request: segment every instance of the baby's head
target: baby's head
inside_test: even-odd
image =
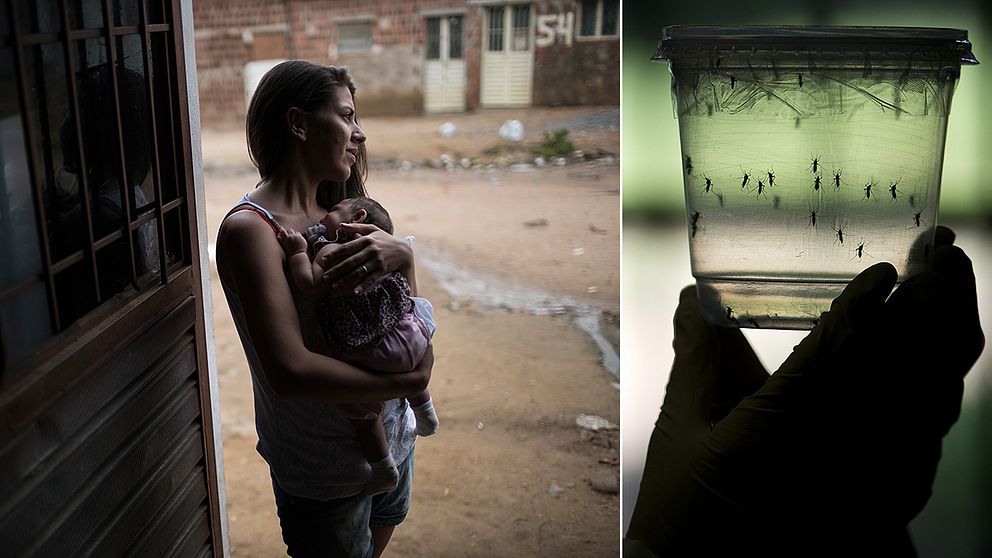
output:
[[[325,226],[328,232],[337,230],[338,226],[343,223],[362,223],[373,224],[389,234],[393,234],[393,226],[390,216],[383,206],[371,198],[365,197],[346,198],[330,210],[320,222]]]

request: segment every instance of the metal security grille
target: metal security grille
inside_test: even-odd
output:
[[[500,6],[496,7],[487,7],[488,15],[488,36],[487,51],[500,52],[504,50],[503,44],[504,30],[504,19],[505,7]]]
[[[511,48],[515,51],[527,51],[530,47],[529,41],[530,37],[530,5],[514,5],[512,8],[512,39]]]
[[[183,37],[190,36],[190,0],[8,0],[0,2],[0,207],[0,480],[0,538],[3,556],[224,556],[223,520],[212,403],[197,214],[198,200],[191,151],[189,59]]]
[[[449,47],[448,58],[452,60],[459,60],[463,59],[463,16],[450,16],[446,18],[448,23]]]
[[[580,21],[579,36],[584,37],[612,37],[618,35],[619,5],[618,0],[583,0],[580,5]]]
[[[0,91],[0,163],[5,171],[0,175],[0,363],[0,387],[26,372],[17,366],[29,354],[45,348],[45,342],[111,300],[122,304],[151,286],[165,285],[191,262],[187,201],[181,131],[174,24],[171,3],[155,0],[53,0],[38,2],[8,1],[1,29],[0,63],[5,83],[18,84]]]
[[[426,19],[426,60],[436,60],[440,58],[441,32],[441,26],[440,28],[441,19],[436,17],[431,17]]]

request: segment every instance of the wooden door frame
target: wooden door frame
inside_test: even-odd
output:
[[[196,249],[196,256],[191,258],[194,276],[198,278],[199,291],[196,295],[196,320],[195,329],[202,418],[205,427],[208,423],[211,428],[204,428],[204,446],[209,494],[215,497],[209,498],[214,556],[230,557],[229,530],[223,464],[223,456],[218,386],[213,327],[213,310],[210,284],[205,199],[197,74],[194,37],[192,0],[181,0],[173,5],[174,20],[182,23],[182,33],[176,33],[176,57],[183,60],[184,75],[178,76],[179,106],[188,106],[188,111],[181,111],[181,123],[184,169],[186,175],[187,199],[195,202],[187,205],[189,230],[196,233],[195,239],[191,238],[189,244]]]

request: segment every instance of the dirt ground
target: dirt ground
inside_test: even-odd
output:
[[[619,509],[618,432],[590,436],[575,425],[578,414],[598,415],[615,424],[619,421],[619,391],[590,335],[576,327],[570,310],[539,315],[513,305],[487,304],[469,292],[448,291],[448,280],[425,263],[418,263],[419,289],[438,309],[438,331],[434,339],[436,360],[431,387],[442,425],[438,433],[417,443],[413,504],[406,522],[397,530],[385,556],[573,556],[619,556]],[[530,288],[547,294],[549,301],[566,300],[602,310],[602,333],[616,349],[619,337],[619,254],[620,220],[619,168],[615,158],[538,168],[371,170],[369,192],[391,212],[398,235],[415,234],[419,251],[452,260],[478,291],[509,292]],[[231,546],[233,556],[264,557],[284,555],[267,468],[257,453],[249,372],[215,272],[212,268],[215,333]],[[530,109],[510,111],[486,111],[454,117],[365,119],[371,159],[384,168],[390,159],[417,161],[448,151],[472,159],[500,141],[494,132],[506,117],[520,118],[529,131],[525,142],[536,141],[543,126],[577,125],[573,138],[579,148],[619,152],[619,133],[596,124],[580,129],[595,109]],[[209,242],[226,210],[255,184],[240,131],[203,130]],[[452,120],[459,130],[454,138],[439,138],[438,124]]]

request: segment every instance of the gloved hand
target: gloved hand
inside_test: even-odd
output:
[[[953,242],[953,232],[939,227],[930,269],[907,280],[889,297],[897,275],[887,262],[870,267],[855,278],[775,374],[768,376],[739,330],[710,326],[699,313],[694,286],[683,290],[675,317],[675,359],[662,410],[650,441],[644,474],[627,537],[660,556],[759,555],[914,555],[905,527],[927,502],[940,455],[940,441],[959,416],[964,377],[985,345],[978,318],[975,280],[970,260]]]

